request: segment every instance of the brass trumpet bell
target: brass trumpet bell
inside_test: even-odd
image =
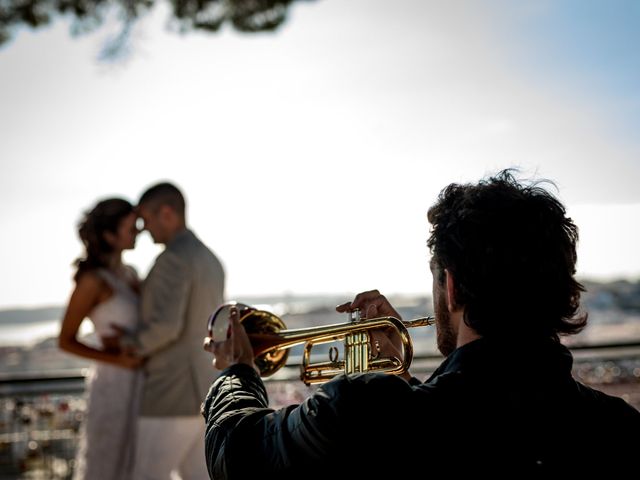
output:
[[[270,312],[256,309],[245,304],[236,302],[229,302],[220,306],[209,319],[208,326],[208,332],[210,337],[218,341],[229,337],[228,322],[231,308],[236,307],[240,315],[240,321],[250,338],[254,353],[254,361],[259,370],[262,377],[268,377],[284,366],[289,356],[289,349],[283,348],[276,348],[279,338],[278,333],[286,328],[284,322],[274,314]]]
[[[263,378],[272,375],[286,364],[290,348],[294,346],[304,344],[301,371],[301,380],[306,384],[322,383],[341,373],[374,372],[401,374],[407,371],[413,358],[413,348],[412,341],[407,329],[413,327],[434,325],[434,317],[421,317],[407,322],[391,316],[368,319],[360,318],[358,310],[350,313],[350,322],[287,330],[283,321],[273,313],[257,309],[241,303],[231,302],[220,306],[208,320],[208,335],[217,341],[228,337],[228,320],[231,307],[236,307],[240,315],[240,321],[249,336],[254,352],[254,360]],[[387,357],[381,356],[376,344],[372,346],[370,331],[392,329],[399,335],[403,351],[401,357],[391,356]],[[344,358],[340,360],[338,348],[334,347],[329,348],[329,361],[311,363],[311,351],[314,345],[343,341],[344,349]]]

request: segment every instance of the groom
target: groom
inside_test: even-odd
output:
[[[202,340],[209,315],[224,301],[225,274],[220,261],[186,226],[185,198],[177,187],[169,183],[159,183],[146,190],[139,200],[138,213],[154,242],[165,245],[164,251],[158,256],[143,285],[141,300],[141,325],[135,337],[122,337],[121,345],[131,347],[139,355],[147,358],[145,365],[145,383],[138,427],[138,439],[136,449],[135,480],[168,479],[172,471],[178,473],[183,480],[208,479],[204,455],[204,425],[199,414],[200,406],[216,373],[211,371],[211,359],[202,348]]]

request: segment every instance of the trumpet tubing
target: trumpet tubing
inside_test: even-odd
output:
[[[215,321],[228,320],[230,308],[234,306],[240,311],[240,321],[247,332],[253,348],[255,363],[263,377],[270,376],[286,364],[290,348],[294,346],[304,344],[301,369],[301,380],[306,384],[322,383],[341,373],[372,372],[380,372],[392,374],[401,374],[408,370],[413,357],[413,347],[408,328],[433,325],[436,321],[431,316],[405,321],[390,316],[367,319],[361,319],[358,312],[352,312],[350,322],[287,330],[283,321],[275,314],[234,302],[230,302],[219,307],[209,320],[208,328],[209,336],[214,338]],[[394,356],[382,357],[377,345],[371,346],[371,331],[384,329],[393,329],[399,336],[403,350],[401,358]],[[334,347],[329,348],[329,360],[322,362],[310,363],[313,346],[333,342],[343,342],[344,358],[340,359],[338,349]]]

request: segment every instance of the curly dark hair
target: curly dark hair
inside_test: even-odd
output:
[[[451,184],[441,191],[437,201],[428,211],[431,232],[427,242],[438,274],[434,280],[442,285],[444,281],[444,270],[448,269],[453,275],[457,303],[465,308],[464,319],[466,324],[483,336],[503,336],[522,333],[528,338],[550,338],[558,340],[560,335],[570,335],[580,332],[587,324],[587,315],[578,313],[581,292],[586,290],[574,277],[576,271],[578,228],[566,214],[565,206],[541,185],[545,183],[554,184],[548,180],[520,182],[514,177],[515,169],[507,169],[476,184]]]
[[[107,267],[108,257],[113,252],[113,248],[105,239],[105,232],[116,233],[120,222],[128,215],[134,211],[134,207],[129,201],[119,198],[109,198],[99,202],[89,211],[85,213],[78,226],[78,234],[85,248],[85,255],[74,262],[77,268],[74,278],[76,282],[84,272]]]

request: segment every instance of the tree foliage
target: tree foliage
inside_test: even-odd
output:
[[[107,15],[117,12],[123,23],[123,32],[126,32],[135,21],[150,10],[156,4],[155,0],[0,0],[0,46],[10,40],[20,27],[38,28],[50,24],[56,17],[67,17],[72,19],[72,33],[77,34],[93,30],[103,24]],[[171,6],[171,24],[182,32],[197,30],[212,32],[218,31],[222,25],[227,24],[242,32],[261,32],[275,30],[285,21],[288,7],[296,0],[166,0]]]

